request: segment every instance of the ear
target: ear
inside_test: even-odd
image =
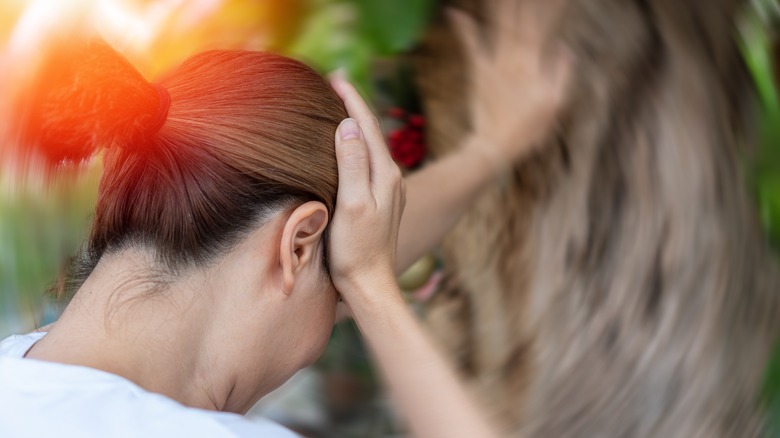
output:
[[[315,200],[304,204],[294,210],[285,223],[282,234],[280,252],[280,262],[282,270],[283,290],[289,294],[294,288],[295,283],[304,269],[320,257],[319,246],[323,233],[328,223],[328,211],[324,204]]]

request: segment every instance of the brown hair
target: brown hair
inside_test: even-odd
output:
[[[158,131],[149,131],[162,100],[155,87],[143,78],[133,66],[103,42],[91,41],[86,46],[50,57],[49,65],[31,96],[32,106],[25,132],[28,144],[34,144],[51,163],[86,159],[99,148],[105,148],[104,170],[93,224],[75,287],[92,271],[104,253],[139,245],[153,249],[162,265],[170,270],[206,264],[236,244],[245,233],[257,227],[267,215],[291,203],[318,200],[333,212],[338,181],[333,137],[338,124],[348,115],[341,101],[319,74],[298,61],[268,53],[249,51],[208,51],[190,58],[158,83],[171,94],[167,119]]]

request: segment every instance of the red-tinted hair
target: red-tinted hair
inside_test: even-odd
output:
[[[160,94],[129,63],[103,42],[93,41],[82,48],[53,55],[44,74],[30,94],[31,109],[25,128],[25,143],[35,145],[50,163],[89,158],[98,148],[105,148],[104,169],[92,230],[86,247],[86,271],[90,272],[105,253],[139,245],[152,249],[164,266],[171,269],[208,263],[237,243],[244,234],[260,225],[265,217],[290,203],[318,200],[333,212],[338,181],[334,149],[334,133],[339,123],[347,116],[343,103],[320,75],[300,62],[274,54],[249,51],[209,51],[190,58],[158,83],[170,94],[170,105],[166,122],[155,132],[148,131],[160,106]]]

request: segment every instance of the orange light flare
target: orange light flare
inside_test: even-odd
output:
[[[25,146],[20,144],[15,134],[15,127],[10,124],[24,99],[23,91],[39,74],[39,68],[49,47],[96,36],[102,38],[130,58],[144,63],[149,62],[137,55],[148,53],[167,21],[185,2],[181,0],[172,0],[150,3],[146,2],[122,0],[5,0],[0,7],[4,19],[0,24],[0,117],[6,121],[0,129],[0,177],[11,178],[23,172],[28,177],[43,173]],[[219,6],[219,0],[189,2],[193,5],[208,3]]]
[[[149,63],[155,52],[154,48],[164,39],[175,40],[180,44],[186,44],[188,39],[199,39],[196,28],[205,25],[230,3],[238,2],[229,0],[5,0],[0,8],[4,18],[0,23],[0,57],[4,66],[21,65],[27,70],[35,68],[37,55],[49,42],[71,38],[99,36],[134,62]]]
[[[196,52],[212,48],[270,49],[294,37],[303,16],[305,0],[0,0],[0,119],[6,122],[0,124],[0,178],[9,174],[8,163],[20,164],[12,151],[25,149],[14,142],[8,121],[21,97],[20,92],[37,76],[47,48],[96,36],[100,37],[129,59],[149,80]]]

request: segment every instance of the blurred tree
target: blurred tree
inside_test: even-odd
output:
[[[42,307],[46,301],[44,292],[55,282],[66,266],[66,262],[77,250],[85,234],[96,198],[97,186],[101,165],[97,162],[87,169],[77,168],[64,169],[55,177],[56,181],[43,181],[30,177],[22,181],[12,180],[6,175],[0,174],[0,258],[0,336],[33,328],[46,321],[42,317]]]
[[[300,36],[291,42],[283,51],[287,54],[300,58],[314,66],[321,72],[325,73],[341,68],[345,69],[348,76],[364,94],[371,95],[373,88],[372,69],[377,58],[393,56],[407,51],[415,46],[428,25],[430,17],[437,4],[437,0],[397,0],[393,1],[353,0],[308,0],[309,13]]]

